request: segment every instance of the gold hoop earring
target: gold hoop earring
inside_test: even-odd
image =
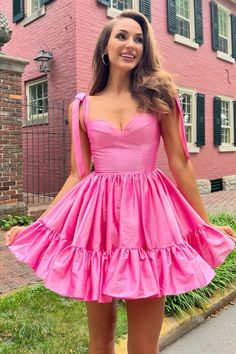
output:
[[[104,56],[108,54],[103,53],[102,56],[102,61],[105,66],[108,66],[109,64],[109,60],[107,61],[105,61],[104,57],[106,57]],[[108,56],[107,57],[108,59]]]

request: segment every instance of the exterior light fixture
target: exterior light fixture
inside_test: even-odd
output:
[[[52,52],[50,51],[48,47],[46,48],[49,50],[40,49],[39,53],[37,55],[34,59],[34,61],[35,61],[39,71],[40,72],[46,73],[51,71],[52,62],[53,58]]]

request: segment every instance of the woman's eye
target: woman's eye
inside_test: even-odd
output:
[[[125,38],[125,35],[122,33],[120,33],[116,35],[116,38],[123,39]]]
[[[137,37],[136,40],[138,43],[143,43],[143,38],[141,37]]]

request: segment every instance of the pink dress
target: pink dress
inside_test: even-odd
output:
[[[235,243],[222,232],[207,224],[188,203],[178,189],[156,165],[160,136],[160,127],[156,117],[148,113],[138,114],[130,120],[123,130],[119,131],[109,122],[102,119],[89,121],[87,97],[81,92],[74,100],[72,118],[72,136],[78,172],[84,178],[67,192],[41,220],[37,220],[19,233],[9,248],[18,259],[30,265],[38,277],[44,280],[44,286],[57,293],[84,301],[112,302],[112,298],[133,299],[179,294],[198,288],[206,286],[216,274],[213,269],[223,263],[227,255],[233,250]],[[94,163],[95,171],[84,177],[85,172],[79,130],[78,108],[83,103],[84,119]],[[176,102],[179,114],[179,131],[185,155],[189,158],[182,112],[177,97]]]

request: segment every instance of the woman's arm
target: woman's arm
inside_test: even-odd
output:
[[[192,164],[190,160],[186,157],[179,132],[179,122],[180,116],[179,118],[176,110],[168,115],[162,115],[160,124],[161,128],[161,133],[163,140],[166,153],[167,154],[169,167],[174,178],[177,186],[180,191],[188,202],[195,210],[206,223],[210,224],[209,218],[206,210],[202,201],[198,188],[196,180],[195,172]]]
[[[69,129],[71,140],[71,151],[70,155],[71,161],[71,170],[69,175],[61,189],[51,203],[49,207],[39,218],[40,219],[47,214],[51,207],[59,201],[63,196],[67,192],[90,173],[91,163],[91,153],[87,134],[86,134],[82,118],[83,116],[82,108],[80,108],[79,116],[80,124],[80,138],[82,154],[83,159],[85,167],[85,174],[82,179],[79,175],[76,164],[73,145],[72,132],[72,109],[73,103],[71,103],[69,107],[68,116]]]

